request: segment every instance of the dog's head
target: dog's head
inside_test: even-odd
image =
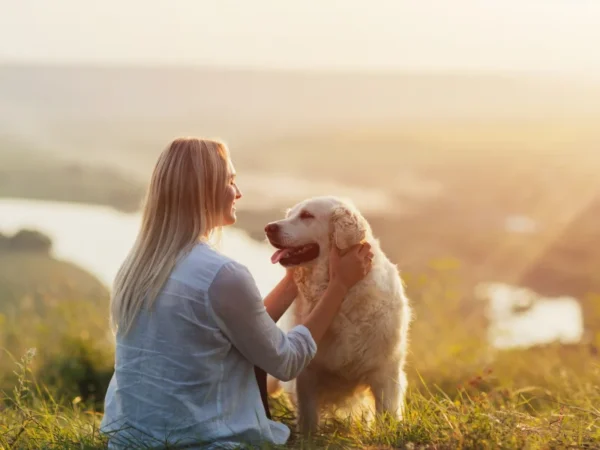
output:
[[[265,228],[266,235],[270,243],[278,249],[272,257],[272,262],[288,267],[299,266],[327,256],[332,244],[343,250],[368,238],[371,233],[368,223],[352,203],[337,197],[315,197],[298,203],[288,211],[284,219],[269,223]]]

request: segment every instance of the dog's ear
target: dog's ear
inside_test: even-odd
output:
[[[336,245],[339,249],[343,250],[361,242],[367,237],[368,225],[365,219],[356,211],[344,206],[339,206],[334,209],[331,218],[331,243]]]

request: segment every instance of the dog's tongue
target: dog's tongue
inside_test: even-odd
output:
[[[273,264],[276,264],[289,253],[291,249],[285,248],[287,249],[280,249],[278,250],[272,255],[271,260]]]

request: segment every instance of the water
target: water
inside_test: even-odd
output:
[[[513,286],[502,283],[483,283],[477,287],[477,295],[488,302],[488,316],[491,322],[488,332],[488,339],[495,348],[502,349],[524,347],[549,343],[557,341],[566,344],[578,343],[582,338],[584,329],[583,324],[583,312],[580,304],[575,298],[566,296],[554,298],[545,298],[528,289]]]
[[[0,199],[0,232],[11,234],[22,228],[36,229],[48,235],[53,240],[55,257],[73,262],[96,276],[109,287],[122,261],[135,239],[141,215],[121,213],[107,207],[32,200]],[[581,308],[576,299],[568,297],[553,299],[541,298],[532,292],[500,283],[489,283],[478,286],[477,295],[486,299],[491,323],[488,336],[490,344],[497,348],[524,347],[556,341],[567,343],[579,342],[583,333],[583,320]],[[270,259],[273,250],[267,243],[253,240],[242,230],[230,226],[224,230],[222,251],[246,265],[255,278],[260,292],[265,296],[285,273],[281,266],[271,264]],[[287,316],[282,320],[287,323]]]

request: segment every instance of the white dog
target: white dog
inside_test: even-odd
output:
[[[318,426],[320,409],[329,406],[341,406],[356,398],[359,393],[369,387],[374,399],[376,414],[389,413],[398,419],[402,419],[407,381],[404,369],[408,343],[408,332],[412,314],[397,267],[391,263],[381,249],[378,240],[373,237],[370,226],[353,204],[337,197],[314,197],[299,203],[288,211],[285,219],[268,224],[265,230],[270,243],[278,249],[272,257],[272,262],[293,268],[299,294],[294,303],[293,323],[301,323],[320,299],[328,284],[328,261],[331,244],[342,250],[363,241],[370,242],[374,256],[370,273],[349,291],[336,318],[320,343],[315,358],[296,380],[296,393],[300,430],[305,434],[314,432]]]

